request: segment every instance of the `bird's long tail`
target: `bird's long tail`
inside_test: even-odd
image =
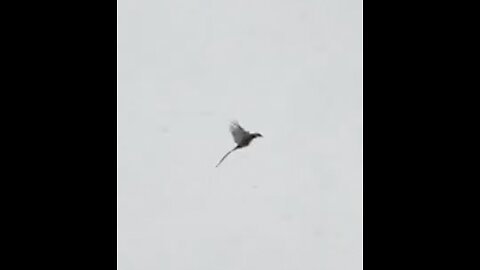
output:
[[[236,147],[231,150],[225,154],[222,158],[218,163],[216,166],[217,167],[221,164],[224,159],[231,153],[239,148],[237,145]]]

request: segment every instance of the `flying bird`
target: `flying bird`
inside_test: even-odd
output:
[[[234,151],[241,148],[248,146],[252,140],[258,137],[264,137],[259,133],[251,133],[242,128],[237,121],[232,121],[230,127],[230,131],[233,137],[234,141],[237,145],[233,149],[226,153],[218,163],[216,166],[217,168],[227,156]]]

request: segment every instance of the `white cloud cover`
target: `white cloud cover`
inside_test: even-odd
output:
[[[164,270],[193,269],[259,269],[362,269],[362,2],[358,0],[285,1],[259,0],[238,1],[228,0],[194,1],[118,0],[118,269],[160,269]],[[249,147],[234,152],[216,169],[216,162],[235,145],[228,129],[229,121],[235,119],[249,131],[262,133],[264,138],[255,139]]]

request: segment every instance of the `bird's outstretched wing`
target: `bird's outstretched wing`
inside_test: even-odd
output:
[[[231,132],[234,139],[235,143],[240,144],[245,137],[249,135],[249,132],[245,130],[241,127],[237,121],[232,121],[230,127],[230,132]]]

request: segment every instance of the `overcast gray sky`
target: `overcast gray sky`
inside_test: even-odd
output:
[[[118,269],[151,270],[219,270],[234,269],[257,270],[276,269],[307,270],[362,269],[362,0],[183,0],[118,0]],[[235,145],[228,129],[230,120],[238,120],[245,129],[264,134],[248,147],[232,153],[219,167],[214,168],[220,158]]]

